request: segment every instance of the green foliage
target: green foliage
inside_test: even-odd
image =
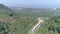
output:
[[[14,24],[15,24],[15,34],[18,34],[16,33],[21,34],[28,34],[28,33],[31,29],[36,23],[35,17],[20,17],[19,20],[18,18]]]
[[[0,22],[0,34],[8,34],[10,31],[10,26],[11,24],[10,23],[6,23]]]
[[[60,34],[60,15],[56,15],[58,16],[55,16],[45,22],[44,25],[43,24],[37,32],[37,34],[42,33],[40,34],[45,34],[43,33],[48,34],[58,34],[59,33]]]
[[[37,22],[36,21],[37,17],[33,16],[20,16],[19,14],[12,11],[11,12],[9,8],[9,10],[5,8],[0,8],[1,9],[2,9],[0,12],[0,20],[4,17],[8,18],[6,17],[11,17],[15,19],[17,21],[9,22],[1,22],[1,23],[0,26],[1,24],[0,29],[0,34],[28,34],[28,33],[31,29]],[[4,5],[3,7],[5,7]],[[1,7],[1,6],[0,5],[0,7]],[[5,20],[6,20],[7,19],[5,19]]]
[[[36,20],[38,17],[52,17],[51,19],[47,20],[41,27],[37,32],[37,34],[58,34],[59,33],[60,34],[60,16],[54,16],[53,18],[52,16],[56,13],[60,14],[58,13],[60,13],[59,10],[60,9],[55,10],[45,9],[38,9],[28,8],[24,8],[21,10],[13,10],[15,11],[12,10],[8,7],[2,4],[0,4],[0,34],[28,34],[31,29],[32,29],[35,24],[37,24],[37,20]],[[10,17],[14,18],[13,22],[8,22],[10,21],[6,22],[2,22],[1,20],[3,17],[7,17],[6,18]],[[6,20],[6,19],[5,18],[5,20]],[[9,19],[8,18],[8,20],[9,20]]]

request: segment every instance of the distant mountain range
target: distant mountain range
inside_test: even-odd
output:
[[[60,8],[60,5],[56,4],[34,4],[30,5],[20,4],[19,5],[15,5],[11,7],[25,7],[36,8]]]

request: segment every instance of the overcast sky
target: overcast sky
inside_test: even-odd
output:
[[[0,0],[1,5],[2,4],[5,4],[7,6],[29,6],[42,7],[60,7],[60,0]]]

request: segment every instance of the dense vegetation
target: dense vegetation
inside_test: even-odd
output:
[[[60,34],[60,15],[57,15],[48,20],[43,24],[42,25],[37,32],[37,34]]]
[[[28,33],[33,26],[37,23],[37,19],[36,21],[37,17],[33,16],[34,17],[30,16],[21,16],[17,13],[16,13],[9,8],[5,6],[2,4],[0,4],[0,10],[1,8],[0,13],[0,34],[28,34]]]
[[[14,10],[2,4],[0,4],[0,34],[28,34],[28,33],[35,24],[37,24],[37,18],[40,17],[47,17],[51,18],[51,20],[50,18],[47,22],[46,20],[46,24],[45,22],[43,26],[42,24],[42,27],[38,30],[37,34],[39,33],[44,34],[46,33],[47,34],[51,33],[52,30],[52,33],[57,33],[55,34],[60,33],[60,32],[59,29],[60,31],[59,27],[60,29],[59,24],[60,20],[59,22],[60,18],[58,15],[58,17],[54,17],[52,18],[51,17],[56,14],[59,14],[60,12],[59,13],[60,9],[59,8],[55,10],[45,9],[41,9],[27,8],[22,8],[21,10],[19,9],[20,10],[14,9]],[[50,30],[51,28],[51,32]],[[50,22],[51,22],[51,23],[50,24]],[[43,29],[44,28],[46,29]]]
[[[38,9],[32,8],[21,8],[20,10],[18,9],[13,10],[21,16],[29,16],[42,17],[51,17],[57,14],[60,14],[60,8],[55,9],[57,10],[52,10],[55,8],[50,9],[46,9],[42,8]]]

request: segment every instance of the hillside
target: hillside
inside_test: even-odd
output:
[[[49,31],[47,30],[48,29],[48,26],[50,27],[49,23],[51,22],[52,19],[53,22],[51,23],[53,26],[54,24],[56,25],[55,23],[53,23],[54,22],[55,17],[58,19],[60,19],[55,16],[56,15],[60,14],[60,8],[58,8],[54,10],[54,8],[51,9],[44,9],[44,8],[41,8],[41,9],[34,9],[34,8],[23,8],[22,9],[20,8],[20,9],[15,9],[14,11],[19,15],[19,17],[23,17],[23,18],[29,18],[27,19],[29,21],[30,18],[32,22],[26,22],[26,24],[29,23],[29,26],[28,25],[26,25],[27,27],[23,27],[26,28],[27,30],[24,29],[24,30],[22,31],[21,29],[21,34],[27,34],[32,27],[33,28],[34,25],[37,24],[37,22],[33,22],[33,21],[36,21],[31,19],[31,16],[33,19],[37,19],[38,17],[42,17],[45,18],[47,20],[46,23],[43,24],[37,32],[37,34],[49,34]],[[31,28],[29,30],[28,27],[30,27],[31,26]],[[23,31],[26,31],[24,33],[22,33]],[[57,34],[58,33],[57,31],[55,32]],[[54,31],[51,32],[54,33]],[[54,18],[53,20],[52,18]],[[51,27],[52,29],[53,27]],[[47,17],[49,17],[47,18]],[[26,20],[26,19],[24,21]],[[32,23],[33,22],[33,24]],[[44,29],[44,28],[46,28]],[[54,17],[53,16],[54,16]],[[51,18],[51,19],[50,18]],[[48,20],[49,19],[49,20]],[[23,21],[23,20],[22,20]],[[22,23],[22,22],[21,22]],[[19,23],[18,23],[19,24]],[[31,25],[30,25],[31,24]],[[32,26],[31,25],[32,25]],[[54,26],[55,27],[55,26]]]
[[[0,4],[0,34],[28,34],[29,30],[37,23],[37,19],[36,21],[37,17],[33,16],[32,17],[30,16],[21,16],[17,13],[16,13],[8,7],[2,4]]]
[[[10,32],[12,32],[13,28],[12,26],[14,25],[12,25],[15,21],[15,17],[14,19],[15,14],[16,13],[12,11],[14,10],[12,10],[8,7],[2,4],[0,4],[0,34],[6,34],[10,33],[11,34]]]
[[[37,31],[37,34],[41,33],[41,34],[48,34],[51,33],[51,32],[49,31],[51,27],[52,28],[52,33],[56,33],[56,34],[59,33],[58,30],[55,29],[59,29],[59,27],[60,25],[59,25],[59,20],[60,20],[60,8],[57,8],[56,10],[52,10],[52,9],[43,9],[42,7],[41,9],[34,9],[34,8],[18,8],[18,9],[16,8],[14,9],[14,8],[10,8],[2,4],[0,4],[0,34],[28,34],[30,30],[38,23],[38,20],[37,19],[38,17],[42,17],[43,18],[46,19],[45,23],[39,28],[39,30]],[[58,16],[55,16],[55,15],[58,15]],[[50,19],[48,20],[48,19]],[[53,27],[55,27],[53,28]],[[59,15],[58,14],[59,14]],[[54,16],[54,17],[53,17]],[[49,30],[48,29],[49,29]]]
[[[37,30],[36,34],[60,34],[60,15],[57,15],[55,16],[50,19],[44,22],[46,23],[42,24],[38,31]]]

